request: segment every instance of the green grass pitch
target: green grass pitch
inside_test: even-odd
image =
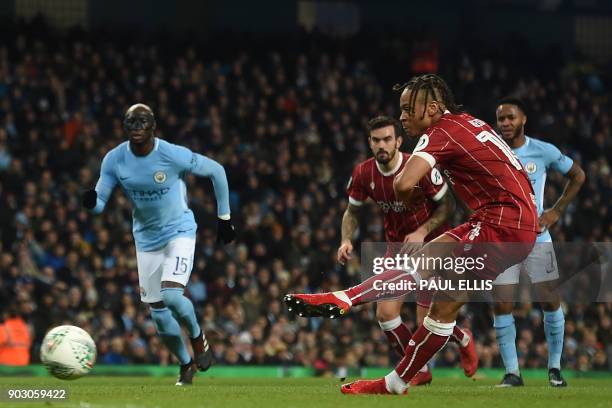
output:
[[[197,377],[193,387],[174,387],[174,379],[170,377],[95,377],[91,376],[68,383],[51,378],[21,377],[0,377],[0,388],[4,395],[0,400],[0,406],[29,407],[76,407],[85,408],[108,407],[169,407],[173,408],[192,407],[222,407],[226,408],[275,407],[291,408],[348,407],[460,408],[501,407],[524,408],[549,408],[574,407],[583,408],[612,407],[612,379],[572,379],[567,389],[552,389],[545,380],[528,380],[526,387],[514,389],[494,389],[496,381],[487,379],[475,381],[467,379],[435,379],[431,386],[411,388],[407,396],[344,396],[339,391],[340,381],[332,378],[276,379],[239,379],[217,378],[207,376]],[[11,388],[55,388],[66,387],[69,393],[68,402],[11,402],[6,399],[6,389]]]

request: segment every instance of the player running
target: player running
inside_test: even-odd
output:
[[[418,186],[423,193],[422,198],[409,207],[397,199],[393,191],[393,179],[402,170],[410,155],[399,151],[403,141],[401,123],[392,117],[380,116],[369,121],[368,126],[369,135],[368,139],[373,157],[355,166],[347,187],[349,202],[342,220],[342,238],[338,253],[338,261],[344,265],[352,256],[353,249],[352,238],[358,225],[359,209],[368,198],[372,199],[384,213],[385,240],[389,243],[388,254],[394,255],[393,243],[405,242],[415,244],[421,244],[435,238],[447,229],[446,221],[454,209],[454,201],[446,183],[438,170],[434,168],[418,182]],[[393,349],[401,358],[412,334],[407,325],[403,323],[400,315],[403,297],[398,299],[378,301],[376,305],[376,315],[380,326]],[[478,361],[469,329],[463,330],[456,326],[452,336],[460,346],[460,355],[467,377],[472,376],[477,369]],[[417,323],[421,325],[431,303],[431,291],[417,291]],[[412,380],[411,385],[420,385],[429,384],[432,380],[432,375],[426,363]]]
[[[494,327],[506,373],[500,385],[501,387],[522,386],[523,382],[520,374],[516,346],[516,330],[513,315],[513,303],[522,267],[526,270],[534,287],[537,298],[544,300],[540,302],[543,312],[544,331],[548,346],[548,373],[550,386],[563,388],[567,384],[560,371],[560,361],[563,348],[565,320],[558,291],[554,290],[555,282],[560,278],[549,228],[556,223],[569,204],[575,197],[585,180],[584,170],[553,145],[525,135],[525,125],[527,118],[523,102],[515,98],[507,98],[500,101],[496,110],[497,125],[503,138],[520,160],[527,173],[536,194],[536,204],[542,231],[538,236],[533,250],[523,262],[511,267],[498,276],[494,283],[494,296],[505,301],[496,301],[495,308]],[[562,194],[553,207],[544,211],[543,203],[546,178],[548,169],[556,170],[567,176],[569,180]]]
[[[228,185],[224,169],[219,163],[181,146],[175,145],[155,137],[156,122],[152,110],[144,104],[135,104],[128,109],[125,115],[123,125],[129,141],[122,143],[107,153],[102,162],[100,176],[95,188],[84,193],[82,199],[83,205],[95,213],[102,213],[115,187],[119,185],[133,203],[133,234],[135,239],[141,300],[149,304],[153,321],[162,341],[181,363],[180,372],[176,385],[191,385],[197,369],[205,372],[213,363],[213,353],[197,320],[192,302],[182,294],[192,271],[197,226],[192,212],[188,207],[186,188],[184,177],[188,173],[211,178],[217,201],[218,225],[218,240],[224,244],[232,241],[236,235],[230,217]],[[182,338],[179,322],[187,328],[195,356],[193,360]]]
[[[423,247],[428,253],[453,259],[473,257],[486,244],[487,250],[482,269],[472,268],[473,278],[492,280],[510,266],[523,261],[533,247],[539,227],[533,189],[525,171],[511,150],[487,123],[462,112],[445,82],[439,76],[429,74],[416,77],[396,89],[403,91],[400,98],[401,122],[410,137],[421,137],[412,155],[394,181],[395,194],[403,201],[410,203],[419,180],[437,165],[441,168],[457,194],[474,212],[467,222],[442,234]],[[343,385],[341,391],[347,394],[404,394],[412,378],[446,343],[452,335],[458,310],[468,300],[465,292],[437,291],[427,317],[412,337],[399,364],[386,377],[376,380],[362,380]],[[411,269],[407,271],[388,270],[344,291],[311,295],[300,294],[286,295],[285,300],[289,307],[305,315],[334,315],[347,313],[352,306],[369,301],[377,291],[375,283],[400,281],[417,286],[419,281],[433,276],[432,271]]]

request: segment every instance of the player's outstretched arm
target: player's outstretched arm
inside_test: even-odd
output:
[[[585,181],[585,174],[582,168],[574,162],[567,174],[568,180],[563,192],[553,207],[543,212],[540,218],[540,224],[543,229],[547,229],[559,220],[559,219],[571,201],[575,198]]]
[[[89,210],[97,214],[101,213],[104,209],[106,204],[112,193],[117,181],[113,168],[112,158],[109,153],[104,158],[101,165],[100,176],[96,185],[95,189],[86,190],[81,196],[82,205]]]
[[[402,171],[395,177],[393,185],[395,196],[406,203],[411,203],[415,189],[420,179],[431,171],[432,166],[424,159],[415,155],[411,155]]]
[[[344,213],[342,221],[341,232],[342,237],[341,240],[341,244],[338,250],[337,258],[339,263],[343,265],[352,257],[353,246],[352,245],[352,238],[358,226],[358,216],[360,207],[349,203]]]
[[[229,187],[225,171],[222,165],[211,159],[193,152],[191,172],[196,175],[210,178],[212,182],[217,203],[218,227],[218,234],[217,241],[224,244],[228,244],[234,240],[236,235],[234,227],[231,220],[229,201]]]

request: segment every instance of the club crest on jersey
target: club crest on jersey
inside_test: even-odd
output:
[[[165,172],[161,171],[157,171],[154,175],[154,181],[159,184],[161,184],[165,182],[167,178],[167,176]]]
[[[373,180],[370,184],[371,189],[374,190],[375,188],[375,184]]]
[[[536,172],[537,170],[537,165],[533,162],[529,162],[525,165],[525,169],[527,173],[532,174]]]
[[[416,152],[420,151],[426,147],[428,147],[427,146],[429,142],[429,137],[427,134],[423,134],[419,140],[416,146],[413,151]]]

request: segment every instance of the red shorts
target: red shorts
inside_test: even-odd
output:
[[[528,256],[534,246],[537,234],[536,232],[515,229],[497,225],[493,225],[480,221],[466,222],[444,233],[459,242],[453,251],[453,257],[482,257],[483,269],[475,268],[470,270],[479,278],[493,280],[500,274],[511,266],[521,262]]]

